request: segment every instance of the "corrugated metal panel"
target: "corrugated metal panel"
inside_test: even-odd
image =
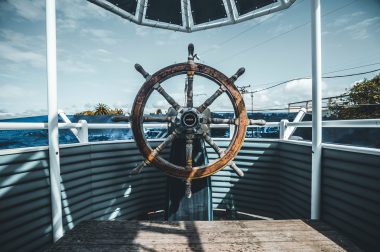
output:
[[[310,218],[311,176],[311,147],[301,145],[286,143],[279,143],[279,149],[278,156],[281,168],[279,176],[281,177],[280,183],[278,185],[278,194],[281,211],[281,218],[285,219],[300,218]]]
[[[273,218],[279,218],[281,215],[280,206],[278,200],[278,190],[277,186],[280,181],[280,177],[278,175],[280,168],[278,157],[278,153],[279,143],[272,141],[264,141],[246,140],[241,150],[235,160],[238,166],[244,171],[245,175],[243,178],[240,178],[228,167],[212,176],[212,187],[213,207],[225,209],[234,205],[236,210],[252,214],[260,215]],[[211,161],[218,156],[208,147],[208,154]],[[229,142],[227,141],[215,141],[222,148],[226,148]]]
[[[244,171],[245,175],[243,178],[238,178],[229,167],[219,172],[212,177],[213,207],[226,209],[233,200],[236,210],[249,213],[277,219],[304,218],[308,218],[310,214],[311,147],[307,146],[271,141],[246,139],[242,148],[235,160],[238,166]],[[228,141],[217,141],[218,145],[223,148],[227,147]],[[212,149],[208,149],[210,159],[215,159],[217,155],[213,153]]]
[[[0,245],[1,251],[16,251],[21,250],[25,251],[40,250],[52,241],[51,226],[50,193],[48,163],[48,155],[46,151],[32,151],[25,153],[4,155],[0,156]]]
[[[108,143],[66,147],[61,148],[62,197],[63,203],[63,219],[65,231],[70,229],[83,220],[90,219],[130,219],[135,218],[149,211],[164,209],[166,200],[166,176],[157,169],[150,167],[146,167],[143,173],[137,176],[128,176],[128,171],[134,168],[138,163],[142,161],[142,157],[138,151],[134,142]],[[34,151],[0,156],[0,251],[39,251],[48,246],[52,242],[51,227],[51,213],[48,159],[48,152],[44,151]],[[154,149],[160,142],[150,142]],[[168,157],[168,149],[161,154]]]
[[[105,219],[115,218],[132,219],[147,211],[165,209],[166,199],[166,176],[155,168],[146,168],[140,176],[129,177],[127,172],[141,162],[141,157],[134,143],[105,143],[61,148],[62,191],[65,229],[69,229],[82,220],[89,219]],[[237,164],[246,173],[245,177],[239,178],[229,167],[212,176],[213,208],[226,208],[233,204],[237,210],[278,219],[297,218],[309,218],[310,208],[310,189],[311,147],[292,143],[260,140],[247,140],[236,159]],[[323,166],[322,217],[325,222],[339,229],[364,248],[375,250],[380,248],[380,196],[380,156],[330,149],[323,149]],[[41,250],[52,242],[51,230],[50,191],[47,151],[40,150],[0,156],[0,243],[1,251],[29,250]],[[217,140],[217,144],[223,148],[227,147],[228,141]],[[215,159],[216,155],[212,150],[208,149],[210,160]],[[153,147],[159,143],[151,142]],[[168,150],[163,154],[168,156]]]
[[[329,149],[323,149],[322,178],[322,219],[329,224],[340,230],[344,233],[361,247],[370,251],[380,251],[380,156],[353,152]]]
[[[108,220],[109,219],[131,219],[149,211],[165,209],[166,191],[166,176],[157,169],[150,167],[146,167],[143,172],[137,176],[129,176],[128,172],[135,167],[142,161],[142,157],[133,141],[127,143],[117,143],[95,144],[80,147],[77,149],[69,148],[61,150],[62,160],[61,171],[63,180],[62,187],[64,220],[65,230],[70,229],[83,220],[92,219]],[[157,146],[160,142],[150,142],[153,148]],[[165,150],[162,155],[167,158],[168,150]]]

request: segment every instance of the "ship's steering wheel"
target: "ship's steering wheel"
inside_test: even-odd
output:
[[[136,70],[141,73],[146,80],[136,96],[130,118],[115,117],[113,121],[129,120],[138,147],[145,159],[140,165],[133,170],[133,173],[139,173],[145,166],[150,165],[157,167],[168,175],[184,179],[189,186],[192,180],[205,177],[214,174],[228,165],[240,176],[243,176],[243,172],[237,167],[233,160],[238,153],[244,141],[248,124],[265,124],[265,121],[259,120],[248,120],[247,113],[243,98],[234,83],[240,75],[244,73],[245,69],[241,68],[230,78],[212,67],[194,62],[194,48],[193,44],[189,44],[188,49],[188,61],[185,63],[174,64],[164,68],[151,75],[146,72],[139,64],[135,65]],[[170,124],[172,130],[170,135],[155,149],[151,148],[144,134],[143,125],[144,122],[166,122]],[[196,137],[201,137],[215,150],[219,157],[216,161],[210,163],[202,166],[193,166],[193,139]],[[171,97],[160,84],[170,78],[181,74],[187,74],[186,103],[183,107]],[[207,99],[200,106],[195,107],[193,103],[193,81],[195,76],[201,76],[209,79],[218,85],[219,89]],[[186,138],[186,164],[182,166],[171,163],[160,156],[160,152],[176,138]],[[235,130],[227,150],[221,150],[209,135],[209,124],[231,124],[235,126]],[[163,117],[144,116],[144,108],[148,99],[154,90],[161,94],[171,106],[167,115]],[[208,108],[223,92],[227,94],[233,106],[235,118],[229,119],[213,118]]]

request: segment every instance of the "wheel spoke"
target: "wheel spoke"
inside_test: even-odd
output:
[[[191,170],[192,168],[192,164],[193,164],[192,160],[193,148],[193,135],[189,134],[187,134],[186,137],[186,169]]]
[[[179,110],[181,106],[166,92],[160,84],[161,83],[157,83],[156,85],[155,83],[154,89],[158,91],[167,101],[171,106],[177,110]]]
[[[120,122],[124,121],[125,122],[129,122],[129,116],[113,116],[111,120],[114,122]]]
[[[237,125],[238,123],[238,119],[236,118],[227,119],[225,118],[207,118],[206,123],[211,124],[209,123],[216,124],[228,124]]]
[[[176,118],[175,117],[167,116],[144,116],[143,119],[144,122],[174,122],[172,121]]]
[[[212,139],[208,134],[204,134],[203,137],[205,140],[214,150],[219,156],[220,157],[222,157],[224,155],[224,151],[221,149],[220,148]]]
[[[239,121],[239,119],[237,118],[225,119],[227,118],[207,118],[204,123],[211,124],[209,123],[216,124],[227,124],[238,125]],[[249,119],[248,124],[250,125],[254,125],[263,126],[267,123],[266,122],[265,120],[257,120]]]
[[[260,120],[262,119],[257,120],[249,119],[249,125],[254,125],[263,126],[267,123],[266,122],[265,120]]]
[[[146,159],[135,168],[128,173],[131,174],[137,174],[141,173],[142,169],[146,166],[150,164],[153,159],[156,158],[163,149],[177,137],[177,133],[175,131],[169,135],[160,145],[156,147]]]
[[[203,137],[207,143],[211,146],[218,155],[220,158],[224,156],[225,154],[225,153],[212,139],[209,135],[205,134],[204,133]],[[239,168],[237,166],[234,161],[230,161],[228,164],[234,171],[239,177],[243,177],[244,175],[243,171]]]
[[[174,122],[172,121],[176,118],[173,116],[144,116],[143,118],[143,122]],[[112,121],[115,122],[128,122],[130,121],[130,117],[128,116],[114,116],[113,118],[112,116]]]
[[[185,193],[185,194],[187,198],[191,198],[192,194],[191,184],[191,180],[186,180],[185,183],[185,188],[186,186]]]
[[[193,76],[192,74],[188,74],[187,78],[186,89],[187,93],[186,95],[186,99],[187,107],[193,107]]]
[[[201,105],[196,109],[201,113],[213,103],[219,96],[225,92],[225,90],[224,86],[222,86],[211,96]]]

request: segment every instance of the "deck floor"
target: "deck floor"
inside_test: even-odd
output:
[[[355,245],[329,226],[321,222],[297,220],[279,220],[273,221],[262,220],[258,221],[215,221],[211,222],[203,221],[158,222],[144,221],[83,221],[51,247],[48,251],[167,251],[275,251],[360,251]]]

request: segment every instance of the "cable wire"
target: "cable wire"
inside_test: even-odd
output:
[[[343,75],[329,76],[321,77],[326,79],[335,78],[340,78],[354,76],[361,75],[369,73],[371,73],[375,72],[380,71],[380,67],[379,69],[377,69],[365,72],[350,74]]]
[[[328,74],[340,72],[350,70],[366,67],[370,66],[379,65],[380,63],[380,62],[374,62],[376,63],[372,63],[358,66],[347,68],[336,70],[322,73],[324,74]],[[268,86],[274,83],[276,83],[275,81],[273,82],[267,83],[265,84],[255,85],[257,87],[255,88],[263,86]],[[296,80],[301,79],[305,79],[308,77],[303,77],[305,78],[296,78]]]
[[[255,23],[253,26],[247,28],[227,39],[217,44],[217,48],[214,47],[204,51],[199,54],[204,55],[209,53],[215,50],[219,49],[219,47],[224,45],[250,31],[257,27],[263,23],[266,22],[274,17],[279,15],[279,13],[284,13],[282,12],[271,13],[271,9],[272,11],[271,7],[266,15],[272,14],[269,18],[265,19],[260,22]],[[292,6],[284,11],[293,9],[301,4],[304,0],[301,0],[293,6]],[[276,2],[273,2],[272,5],[273,7],[273,4]]]
[[[264,88],[250,92],[247,93],[256,93],[260,92],[277,87],[284,84],[294,81],[307,79],[311,79],[311,77],[303,77],[299,78],[296,78],[278,83],[274,85]],[[379,68],[377,69],[376,69],[364,72],[349,74],[344,75],[326,76],[322,76],[322,78],[326,79],[341,78],[355,76],[371,73],[375,72],[380,71],[380,68]]]
[[[246,52],[247,51],[251,50],[260,46],[267,43],[268,42],[283,36],[287,34],[303,27],[310,23],[310,21],[305,22],[287,31],[283,32],[279,34],[269,38],[259,43],[244,49],[238,52],[233,55],[220,60],[220,62],[223,62],[230,59],[235,57]],[[322,15],[322,17],[324,17],[336,12],[340,10],[349,6],[355,2],[357,1],[355,0],[354,0],[349,3],[345,5],[335,9]]]
[[[327,72],[324,74],[329,74],[338,72],[342,72],[343,71],[356,69],[369,66],[378,65],[380,64],[380,62],[375,62],[377,63],[373,63],[359,66],[347,68],[338,70],[330,71],[331,72]]]

